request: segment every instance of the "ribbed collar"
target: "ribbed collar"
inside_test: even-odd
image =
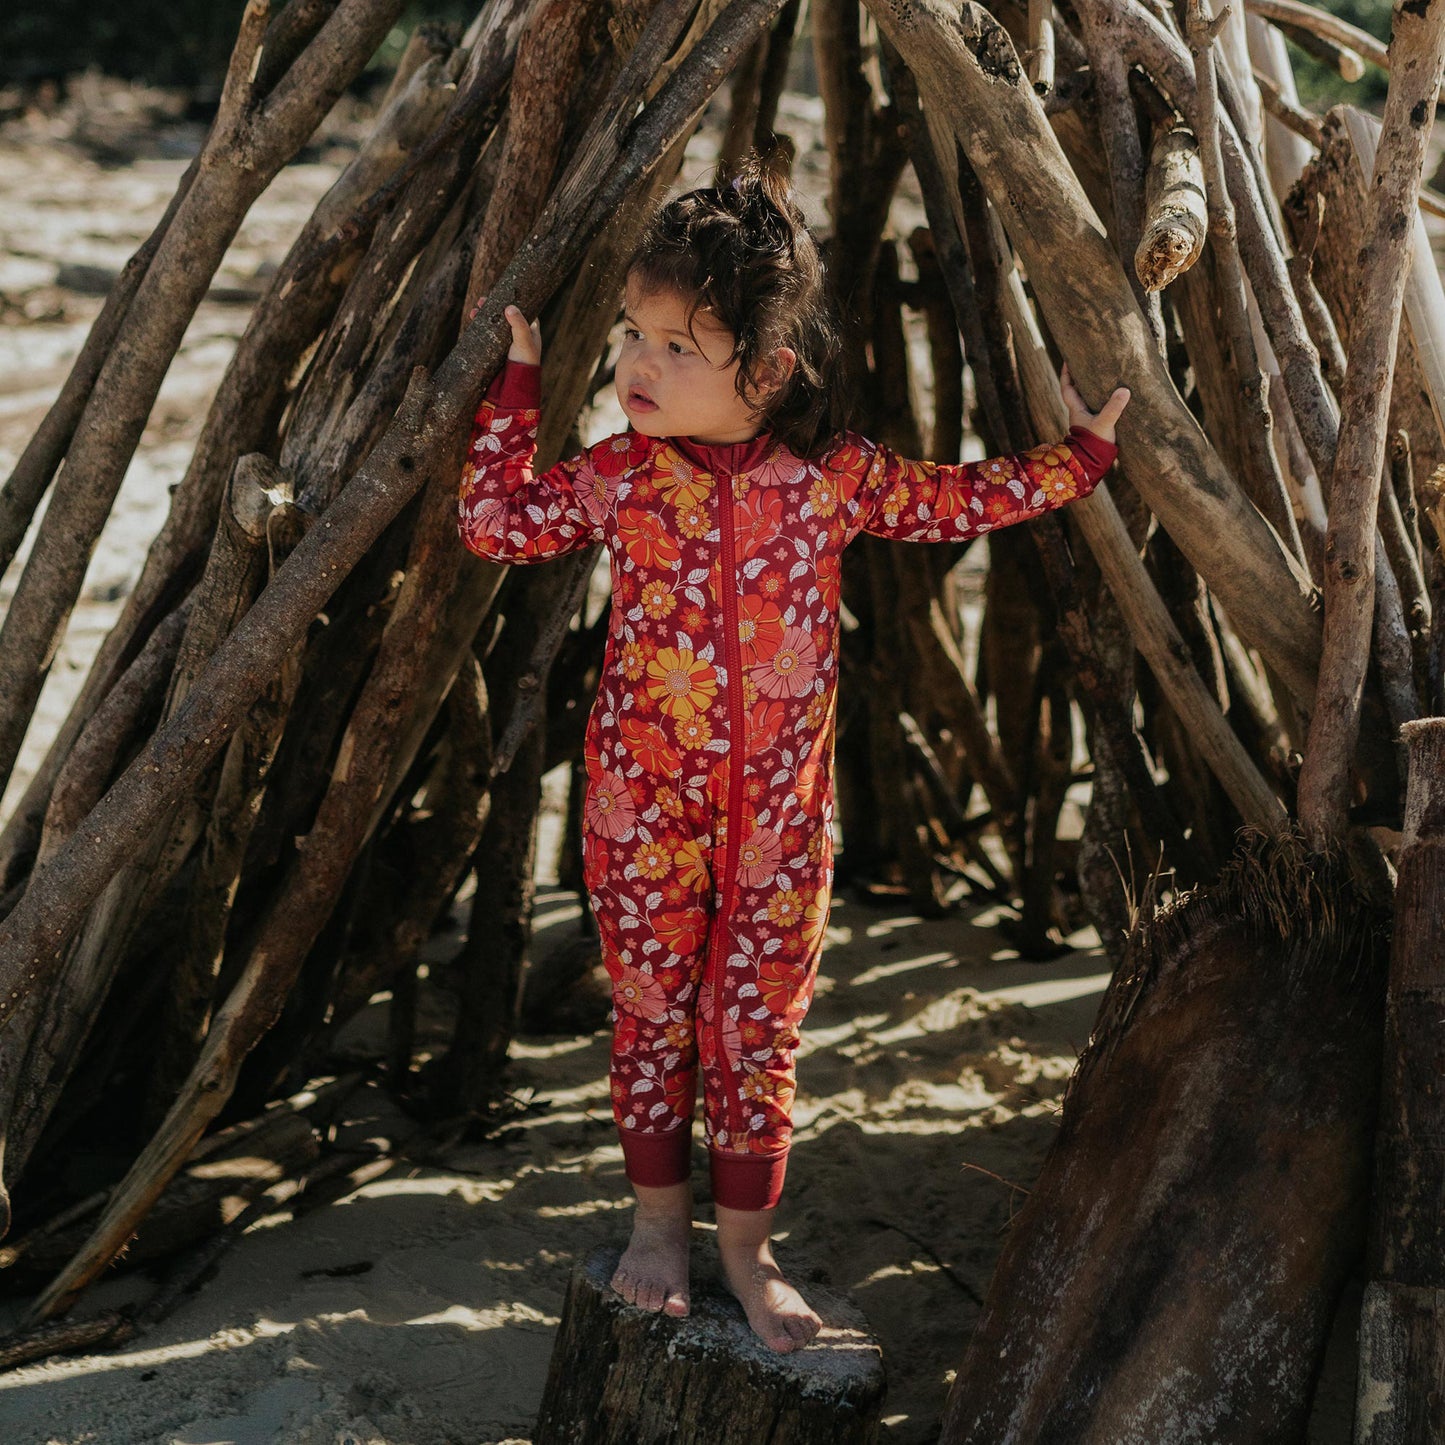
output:
[[[686,437],[672,437],[667,440],[693,465],[709,473],[733,476],[751,471],[767,460],[779,443],[777,437],[771,432],[765,430],[757,436],[742,442],[723,444],[701,443]]]

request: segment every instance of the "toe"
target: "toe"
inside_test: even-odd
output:
[[[654,1282],[649,1281],[639,1287],[637,1295],[637,1304],[644,1309],[655,1312],[660,1309],[662,1301],[662,1292],[659,1286]]]
[[[623,1298],[627,1298],[627,1290],[629,1282],[628,1277],[620,1267],[611,1278],[610,1285],[613,1291]]]
[[[796,1347],[796,1343],[791,1336],[785,1332],[779,1332],[765,1337],[765,1342],[769,1348],[778,1353],[791,1353]]]
[[[806,1345],[811,1337],[811,1331],[806,1320],[800,1316],[790,1316],[784,1322],[787,1332],[796,1345],[801,1346]]]
[[[664,1311],[674,1317],[686,1317],[689,1312],[689,1301],[687,1295],[679,1291],[674,1290],[667,1295],[663,1305]]]

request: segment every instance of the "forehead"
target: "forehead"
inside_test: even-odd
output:
[[[669,288],[644,288],[635,276],[628,278],[625,291],[626,312],[646,328],[659,331],[677,331],[687,336],[690,299]],[[732,333],[705,307],[699,307],[692,317],[692,331],[702,337],[727,337]]]

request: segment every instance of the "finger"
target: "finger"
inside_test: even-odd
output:
[[[1100,415],[1113,422],[1121,415],[1131,398],[1131,393],[1128,387],[1120,387],[1115,389],[1101,410]]]

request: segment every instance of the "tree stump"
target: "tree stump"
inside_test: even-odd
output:
[[[681,1320],[629,1306],[608,1285],[621,1253],[615,1248],[603,1247],[574,1269],[565,1302],[533,1445],[821,1445],[866,1445],[877,1440],[885,1383],[881,1352],[859,1311],[837,1295],[810,1282],[803,1293],[824,1322],[822,1331],[805,1350],[791,1355],[774,1354],[751,1332],[741,1308],[711,1269],[693,1267],[692,1314]]]

